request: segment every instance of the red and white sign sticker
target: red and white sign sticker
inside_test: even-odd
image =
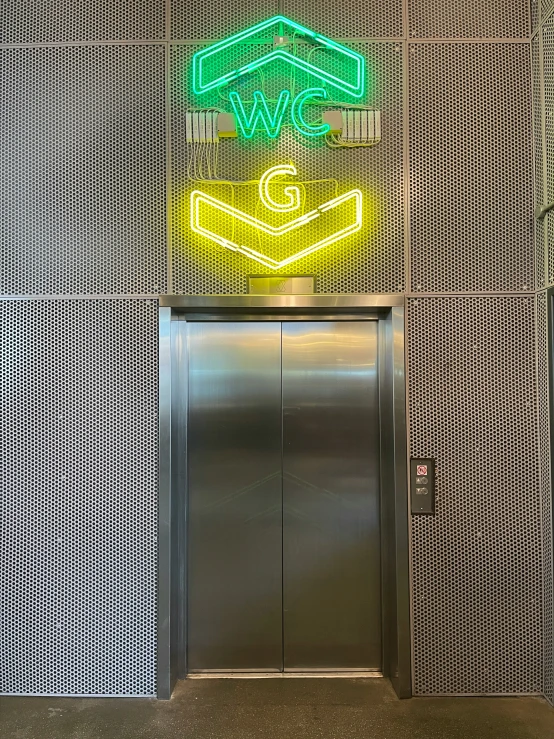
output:
[[[427,475],[428,473],[428,466],[426,465],[418,465],[417,468],[417,475]]]

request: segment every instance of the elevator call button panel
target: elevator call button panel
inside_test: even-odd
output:
[[[411,510],[412,514],[434,515],[435,511],[435,460],[431,459],[420,459],[412,458],[410,462],[411,504]]]

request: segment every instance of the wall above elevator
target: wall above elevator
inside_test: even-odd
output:
[[[530,34],[530,10],[526,1],[348,0],[342,6],[298,0],[209,0],[194,10],[183,0],[69,1],[3,0],[0,14],[1,171],[0,274],[2,356],[10,356],[8,369],[28,384],[17,397],[9,381],[2,384],[3,431],[9,460],[0,475],[15,526],[1,563],[13,619],[1,642],[13,668],[0,692],[132,695],[154,695],[156,633],[151,611],[155,588],[153,457],[157,447],[151,405],[158,400],[151,373],[157,352],[155,301],[158,294],[244,294],[247,274],[265,272],[238,255],[217,250],[183,228],[179,205],[188,185],[183,121],[189,95],[182,83],[182,65],[199,47],[279,12],[360,50],[377,73],[374,101],[383,115],[383,142],[365,151],[293,150],[303,175],[349,178],[378,194],[380,224],[371,238],[342,250],[325,250],[296,264],[298,271],[316,275],[321,293],[397,293],[406,295],[410,442],[413,454],[438,458],[437,517],[414,523],[412,532],[414,659],[416,694],[533,693],[542,692],[542,556],[535,364],[534,290],[545,287],[551,271],[533,245],[533,142]],[[221,143],[221,168],[228,177],[243,178],[268,162],[262,146],[245,153],[234,140]],[[50,458],[43,454],[45,433],[12,433],[40,404],[57,420]],[[109,453],[110,487],[91,492],[88,473],[106,459],[93,418],[100,404],[105,431],[114,441]],[[131,541],[144,569],[131,598],[125,590],[120,547]],[[70,530],[85,526],[91,551],[101,553],[102,590],[97,588],[99,572],[78,536],[58,542],[56,532],[65,494],[68,502],[62,520]],[[507,464],[526,455],[525,519],[520,517]],[[48,580],[32,579],[38,561],[46,569],[62,567],[76,589],[67,598]],[[97,644],[94,680],[82,683],[74,666]],[[76,351],[86,365],[87,381],[67,393],[65,366],[75,375]],[[146,456],[144,476],[130,473],[128,452],[139,444]],[[141,622],[139,659],[132,641],[115,642],[134,620]],[[126,383],[140,383],[143,411],[129,409]],[[22,669],[25,654],[36,647],[44,656],[42,671]],[[73,638],[53,670],[60,623]],[[56,470],[72,470],[71,486],[52,487],[52,459]],[[119,522],[95,539],[92,506],[99,516]],[[120,515],[129,498],[141,505],[139,518]],[[31,596],[52,618],[30,616],[28,605]],[[37,510],[53,527],[36,538]],[[287,157],[292,143],[285,135],[274,153]],[[81,457],[72,439],[75,432],[91,453]],[[38,338],[31,346],[19,337],[33,328]],[[466,469],[478,470],[470,483],[461,478]],[[96,619],[87,618],[94,591]],[[37,558],[20,558],[33,545]],[[105,383],[115,371],[113,394]]]
[[[191,232],[184,221],[182,203],[187,187],[187,148],[184,132],[185,111],[193,104],[186,73],[191,55],[209,41],[233,33],[280,10],[333,38],[346,39],[365,56],[377,82],[367,101],[382,110],[383,140],[376,148],[351,150],[306,147],[286,132],[271,151],[264,139],[246,149],[240,140],[224,140],[220,146],[220,173],[229,178],[255,178],[269,164],[293,157],[304,179],[328,177],[356,185],[376,198],[376,226],[343,248],[329,247],[293,265],[297,272],[317,275],[318,292],[419,292],[533,292],[531,106],[528,12],[524,2],[453,2],[388,0],[384,3],[355,1],[327,7],[299,0],[284,3],[244,0],[230,7],[219,0],[204,3],[195,14],[180,0],[167,7],[163,2],[95,3],[22,3],[4,0],[1,32],[3,142],[0,157],[4,174],[2,238],[4,263],[0,278],[0,295],[156,295],[162,293],[244,294],[248,273],[270,271]]]

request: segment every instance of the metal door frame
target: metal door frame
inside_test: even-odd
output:
[[[407,468],[407,428],[404,319],[406,302],[401,295],[300,295],[176,296],[160,296],[159,323],[159,432],[158,569],[157,686],[157,699],[170,699],[176,680],[186,675],[186,665],[182,663],[185,629],[183,607],[185,596],[184,518],[181,508],[185,502],[179,492],[186,488],[186,455],[172,454],[172,448],[186,424],[186,393],[177,385],[179,364],[185,357],[185,348],[172,341],[171,321],[211,320],[215,321],[252,320],[258,321],[378,320],[381,488],[383,675],[390,679],[399,698],[412,696],[412,657],[410,607],[409,511]],[[180,449],[187,440],[179,439]]]

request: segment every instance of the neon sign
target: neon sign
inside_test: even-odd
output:
[[[300,206],[300,192],[298,186],[288,186],[284,188],[284,192],[288,197],[288,203],[279,203],[273,200],[269,193],[269,184],[274,177],[285,175],[291,175],[296,176],[297,172],[294,165],[277,165],[267,170],[262,176],[259,183],[259,193],[260,201],[270,210],[277,212],[287,212],[297,210]]]
[[[362,209],[363,197],[360,190],[354,189],[323,203],[314,209],[278,226],[273,225],[234,207],[199,190],[192,191],[190,198],[190,225],[193,231],[208,238],[228,250],[240,253],[273,270],[277,270],[342,239],[360,229],[362,224]],[[275,259],[270,256],[237,241],[226,237],[214,230],[214,223],[221,214],[241,224],[243,232],[256,238],[258,232],[266,234],[274,240],[298,230],[300,239],[305,236],[301,230],[311,222],[326,220],[330,223],[330,232],[327,236],[311,241],[307,238],[308,243],[296,252],[280,260]],[[270,196],[268,188],[272,180],[276,177],[288,174],[296,175],[296,168],[292,165],[279,165],[265,171],[258,183],[258,193],[261,204],[271,211],[283,213],[297,211],[300,207],[300,195],[299,188],[295,186],[288,186],[283,189],[288,198],[288,202],[279,203]],[[337,219],[346,223],[337,230]]]
[[[247,115],[241,98],[239,94],[235,92],[231,92],[229,97],[239,126],[244,137],[248,139],[253,137],[259,119],[262,122],[270,138],[276,138],[281,130],[284,115],[289,103],[291,93],[287,90],[283,90],[280,95],[273,113],[269,110],[264,94],[259,91],[253,92],[254,102],[250,115]]]
[[[364,198],[358,188],[341,193],[335,180],[288,181],[298,173],[293,163],[270,166],[256,181],[220,180],[217,170],[219,142],[240,134],[248,143],[260,132],[275,141],[285,125],[311,140],[323,137],[328,147],[369,146],[381,138],[371,134],[378,126],[370,127],[370,109],[359,101],[366,92],[366,60],[361,54],[281,15],[277,15],[195,53],[192,59],[192,90],[199,98],[212,91],[207,107],[187,117],[187,143],[198,144],[190,150],[189,172],[194,180],[218,187],[214,192],[197,186],[188,198],[188,222],[192,231],[229,251],[245,256],[272,270],[278,270],[344,239],[362,228]],[[274,85],[271,96],[265,93],[266,75],[272,64],[278,76],[283,77],[282,66],[289,70],[291,84]],[[252,73],[260,79],[253,89],[239,81]],[[337,94],[350,97],[350,103],[342,103],[335,98]],[[233,88],[224,96],[220,89],[234,82]],[[326,183],[334,183],[333,191],[320,191],[317,187],[328,187]],[[230,108],[221,110],[221,100],[226,101]],[[318,186],[309,194],[307,186]]]
[[[289,90],[282,90],[272,113],[262,91],[255,91],[253,95],[254,101],[249,114],[245,111],[243,102],[239,94],[234,91],[230,93],[229,98],[241,132],[245,138],[250,139],[254,135],[258,121],[262,123],[269,137],[274,139],[278,136],[282,126],[284,117],[290,101],[290,94]],[[294,127],[302,134],[306,136],[322,136],[329,132],[330,126],[326,123],[313,125],[306,122],[303,113],[304,104],[311,98],[318,98],[327,99],[327,91],[323,88],[311,88],[301,92],[295,97],[291,107],[291,117]]]
[[[292,122],[297,130],[301,133],[307,136],[321,136],[327,134],[330,130],[330,125],[326,123],[315,125],[308,124],[305,120],[303,114],[303,107],[307,100],[311,98],[317,98],[328,99],[327,91],[323,88],[310,88],[298,94],[295,99],[292,106],[291,113]]]
[[[277,15],[196,53],[193,57],[193,91],[197,96],[227,84],[243,75],[251,73],[276,60],[280,59],[344,93],[358,99],[365,93],[365,58],[353,50],[280,15]],[[260,56],[255,60],[226,71],[225,60],[228,56],[228,50],[248,40],[252,40],[263,32],[270,36],[273,30],[273,35],[282,36],[284,31],[291,31],[292,35],[307,38],[333,54],[333,70],[339,62],[342,73],[333,73],[280,47],[265,52],[262,45]],[[216,74],[213,62],[217,56],[221,60]],[[207,60],[213,64],[207,65]]]
[[[247,139],[251,139],[256,131],[265,131],[270,138],[277,138],[283,125],[284,117],[290,105],[290,119],[295,130],[307,137],[325,136],[331,130],[328,122],[308,123],[304,115],[304,106],[317,99],[326,100],[330,98],[329,92],[342,93],[350,97],[360,98],[365,94],[366,78],[366,61],[361,54],[281,15],[277,15],[194,54],[192,62],[192,88],[197,97],[216,90],[246,75],[257,72],[277,61],[290,65],[291,73],[300,70],[318,81],[319,85],[302,90],[294,98],[291,90],[281,90],[276,101],[269,103],[263,90],[256,90],[251,101],[245,102],[238,91],[234,90],[228,95],[236,121],[236,129]],[[275,49],[275,40],[268,51],[268,37],[272,32],[280,42]],[[244,63],[244,48],[249,49],[249,61]],[[256,59],[250,60],[252,53],[258,54]],[[320,50],[315,64],[315,50]],[[292,41],[282,33],[289,33]],[[298,47],[299,40],[304,42]]]

